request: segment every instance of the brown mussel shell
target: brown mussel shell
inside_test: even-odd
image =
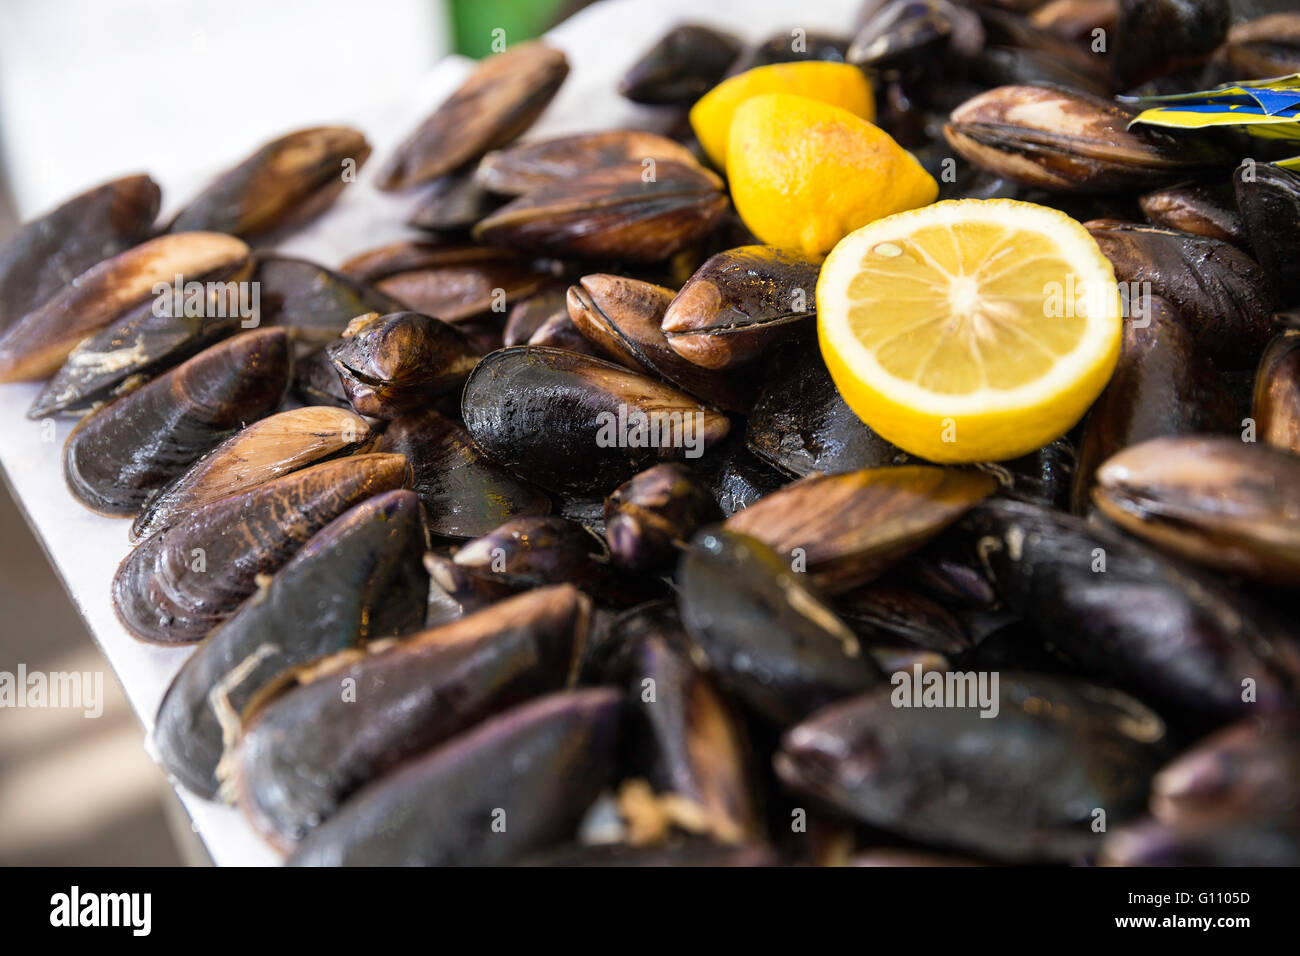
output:
[[[725,416],[709,410],[682,392],[603,360],[559,349],[529,346],[501,350],[482,359],[471,374],[461,398],[465,426],[474,440],[490,457],[545,487],[563,492],[604,494],[656,461],[698,457],[726,436],[730,425]]]
[[[439,234],[458,234],[469,231],[479,220],[504,203],[504,199],[489,192],[475,182],[472,169],[446,175],[433,183],[428,193],[419,203],[409,217],[407,224],[416,228]]]
[[[306,667],[297,683],[258,712],[241,740],[234,783],[242,809],[258,831],[286,849],[333,814],[360,787],[494,714],[535,696],[563,689],[586,638],[591,610],[590,600],[570,585],[535,590],[362,656],[349,650]],[[338,690],[342,680],[354,681],[355,699],[345,699]]]
[[[380,170],[378,184],[381,189],[396,190],[435,180],[473,161],[491,149],[505,145],[526,130],[547,106],[570,70],[564,53],[537,40],[516,45],[479,63],[464,83],[417,128]]]
[[[826,594],[842,593],[869,582],[901,558],[916,550],[997,489],[997,481],[985,473],[927,466],[911,465],[804,478],[768,495],[727,519],[726,528],[758,539],[779,554],[801,565],[796,570],[807,570],[811,586]]]
[[[502,345],[506,347],[528,344],[530,339],[548,320],[557,315],[568,317],[567,284],[555,284],[544,288],[517,303],[510,309],[502,336]]]
[[[359,316],[350,322],[341,339],[326,348],[352,406],[363,415],[388,420],[427,406],[433,398],[460,387],[481,356],[469,339],[456,328],[438,319],[416,312],[398,312],[382,316],[374,313]]]
[[[130,534],[133,543],[144,539],[202,506],[305,467],[338,456],[349,454],[365,446],[372,438],[368,422],[350,410],[326,406],[311,406],[277,413],[249,425],[202,456],[192,466],[155,494],[134,521]]]
[[[1290,587],[1300,586],[1300,458],[1256,443],[1244,443],[1237,437],[1180,436],[1154,439],[1125,449],[1099,467],[1093,498],[1103,513],[1119,526],[1165,550],[1209,566]]]
[[[552,506],[546,493],[492,461],[482,453],[464,429],[434,409],[427,409],[396,419],[389,424],[375,450],[405,455],[414,473],[413,487],[421,499],[430,533],[451,538],[475,538],[490,532],[512,518],[548,514]]]
[[[650,169],[637,162],[601,169],[573,180],[562,180],[519,197],[480,222],[472,232],[476,241],[524,251],[563,257],[620,259],[635,262],[661,262],[705,236],[718,224],[730,203],[719,179],[708,170],[693,164],[664,161]]]
[[[260,590],[208,636],[183,665],[162,699],[152,739],[162,767],[191,791],[210,800],[219,792],[218,766],[234,749],[246,711],[295,669],[327,655],[411,631],[421,626],[427,602],[428,581],[419,561],[425,545],[418,500],[412,491],[402,490],[382,493],[357,505],[313,536]]]
[[[619,93],[630,100],[647,105],[688,105],[700,97],[720,81],[742,50],[742,44],[734,35],[707,26],[695,24],[680,24],[671,29],[651,46],[626,72],[619,83]]]
[[[1224,46],[1224,55],[1234,76],[1244,80],[1273,78],[1300,72],[1300,13],[1292,11],[1274,13],[1232,26]]]
[[[1258,440],[1278,449],[1300,456],[1300,333],[1292,331],[1280,336],[1272,342],[1262,357],[1256,376],[1252,409],[1252,416],[1256,422]]]
[[[349,160],[354,174],[371,154],[369,145],[362,133],[348,127],[330,126],[295,131],[262,145],[248,158],[213,181],[178,214],[168,229],[172,232],[206,230],[254,239],[304,223],[330,206],[348,182],[343,176]]]
[[[200,456],[242,426],[272,413],[287,392],[292,369],[288,338],[282,329],[265,329],[244,333],[207,349],[139,389],[116,400],[81,421],[68,436],[63,451],[65,480],[74,497],[91,510],[112,516],[134,516],[153,493],[184,471]]]
[[[1155,225],[1162,228],[1201,235],[1240,247],[1245,247],[1246,239],[1242,220],[1230,187],[1219,184],[1212,185],[1202,182],[1191,182],[1159,189],[1143,195],[1139,201],[1143,214]]]
[[[678,550],[704,525],[717,521],[721,516],[716,502],[700,479],[680,464],[665,464],[656,466],[638,474],[615,490],[606,500],[604,507],[605,533],[613,561],[622,567],[641,570],[658,570],[670,568],[678,556]]]
[[[759,358],[770,347],[795,335],[815,313],[815,292],[821,264],[820,258],[763,246],[746,246],[715,254],[700,267],[675,296],[663,317],[662,328],[670,347],[689,362],[711,369],[733,368]]]
[[[460,323],[471,318],[492,313],[504,313],[514,303],[535,293],[549,280],[548,276],[509,256],[499,254],[494,261],[459,265],[449,265],[394,274],[375,283],[378,290],[407,304],[411,308],[433,315],[446,322]]]
[[[697,164],[691,151],[672,139],[642,130],[611,130],[577,134],[521,143],[485,156],[476,169],[475,179],[478,184],[495,193],[512,196],[521,196],[541,188],[575,180],[600,170],[616,167],[638,167],[644,170],[650,163],[669,162],[690,166]]]
[[[111,181],[71,198],[57,208],[23,225],[0,248],[0,331],[35,309],[92,267],[129,249],[149,236],[161,204],[161,188],[146,175],[138,174]]]
[[[584,812],[616,774],[616,744],[622,707],[621,695],[611,688],[589,688],[548,695],[495,716],[360,791],[335,815],[307,835],[288,862],[290,866],[436,865],[501,865],[575,836]],[[429,826],[429,820],[459,821],[451,826]],[[493,826],[503,816],[508,825],[502,830]]]
[[[250,250],[240,239],[215,233],[199,232],[167,235],[140,244],[94,266],[0,334],[0,383],[44,379],[57,371],[79,342],[138,306],[156,299],[155,286],[171,287],[179,275],[187,282],[237,277],[250,261]]]
[[[167,644],[195,642],[232,613],[257,589],[257,577],[273,573],[318,531],[354,505],[374,495],[410,484],[410,468],[399,455],[359,455],[311,466],[200,507],[143,542],[121,563],[113,582],[113,605],[120,621],[137,638]]]
[[[326,345],[338,337],[356,316],[372,312],[386,314],[405,311],[409,305],[361,281],[306,260],[278,255],[260,255],[254,277],[260,287],[263,325],[282,326],[291,330],[300,356]]]

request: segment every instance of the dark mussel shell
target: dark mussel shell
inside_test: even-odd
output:
[[[1256,376],[1252,409],[1252,416],[1256,422],[1258,440],[1281,450],[1300,455],[1300,334],[1293,331],[1283,334],[1273,341],[1263,355]]]
[[[687,360],[707,368],[731,368],[758,359],[766,350],[798,333],[816,313],[815,293],[821,262],[819,258],[763,246],[745,246],[715,254],[701,266],[674,297],[662,319],[662,329],[671,348]]]
[[[467,542],[454,553],[452,560],[456,570],[471,577],[469,586],[484,594],[507,593],[549,584],[571,583],[594,594],[606,591],[602,584],[607,574],[603,541],[580,523],[556,515],[514,517],[486,534]]]
[[[111,181],[73,197],[57,208],[23,225],[0,248],[0,331],[37,308],[94,265],[118,255],[148,237],[162,201],[160,187],[146,175],[138,174]]]
[[[766,382],[748,418],[745,439],[747,448],[759,459],[791,476],[802,477],[816,472],[833,474],[871,467],[904,464],[916,460],[871,430],[843,401],[815,345],[802,344],[798,349],[780,350],[772,359]]]
[[[170,644],[196,641],[229,616],[257,589],[257,577],[273,573],[318,531],[353,506],[371,496],[409,484],[410,468],[400,455],[359,455],[311,466],[200,507],[143,542],[121,564],[113,581],[113,605],[120,621],[136,638]]]
[[[608,168],[633,166],[645,171],[652,163],[667,162],[695,166],[696,162],[693,152],[674,140],[648,131],[625,129],[575,134],[521,143],[485,156],[476,169],[475,178],[479,184],[495,193],[518,197],[546,186],[552,186]]]
[[[832,62],[845,62],[846,54],[851,42],[851,36],[796,28],[779,32],[748,48],[733,62],[727,73],[733,75],[760,66],[808,60]]]
[[[305,260],[281,255],[260,255],[254,278],[260,285],[263,325],[284,326],[292,331],[300,353],[324,346],[342,334],[349,322],[358,315],[373,312],[387,314],[406,310],[411,306],[358,280]]]
[[[537,40],[518,44],[479,63],[464,83],[421,124],[389,159],[379,173],[378,186],[384,190],[397,190],[435,180],[473,161],[491,149],[505,145],[526,130],[546,107],[569,72],[565,54]]]
[[[567,284],[558,283],[546,287],[517,303],[510,309],[502,335],[502,345],[506,347],[528,344],[530,339],[549,320],[558,314],[568,318],[567,297]]]
[[[1223,51],[1233,76],[1246,80],[1274,78],[1300,72],[1300,14],[1293,10],[1273,13],[1233,26],[1229,33]]]
[[[1088,672],[1194,721],[1218,722],[1251,712],[1269,712],[1293,706],[1297,667],[1291,625],[1273,619],[1242,594],[1175,564],[1142,545],[1071,516],[1022,503],[996,500],[977,505],[962,523],[972,535],[1004,601],[1031,624],[1043,640],[1049,641]]]
[[[604,503],[605,534],[614,563],[630,569],[657,570],[669,568],[675,563],[679,549],[700,528],[721,518],[718,507],[706,485],[695,475],[679,464],[665,464],[656,466],[638,474],[615,490]]]
[[[553,313],[534,331],[527,341],[527,345],[552,347],[582,354],[595,356],[597,352],[595,345],[581,332],[571,318],[566,302],[563,311]]]
[[[495,463],[481,452],[465,430],[435,410],[429,409],[398,418],[389,424],[375,450],[405,455],[413,470],[414,488],[421,500],[430,532],[436,535],[457,538],[474,538],[486,534],[514,517],[549,514],[551,508],[550,499],[544,492]]]
[[[971,639],[958,619],[945,606],[910,587],[880,581],[837,596],[832,607],[867,642],[873,645],[898,643],[941,654],[956,655],[973,649]]]
[[[1221,157],[1216,151],[1199,143],[1191,144],[1145,127],[1127,128],[1134,114],[1111,101],[1087,93],[1050,86],[1011,85],[994,88],[972,98],[954,110],[943,132],[950,146],[971,163],[1029,186],[1054,191],[1105,191],[1153,185],[1162,180],[1214,164]]]
[[[712,477],[711,490],[723,517],[729,517],[736,512],[745,508],[788,482],[788,476],[778,471],[752,455],[742,445],[738,445],[723,458]]]
[[[188,281],[241,279],[250,261],[250,250],[241,240],[221,234],[201,232],[169,235],[152,239],[93,266],[0,334],[0,382],[39,380],[54,374],[82,340],[98,331],[138,306],[160,301],[155,290],[159,285],[171,289],[178,276]]]
[[[618,692],[608,687],[552,694],[495,716],[360,791],[323,825],[311,831],[288,862],[292,865],[500,865],[573,837],[585,811],[614,776],[622,700]]]
[[[471,169],[445,175],[433,183],[428,193],[415,208],[407,222],[409,226],[441,234],[457,234],[469,231],[477,222],[503,203],[504,199],[491,193],[476,182]]]
[[[599,352],[634,370],[663,378],[684,390],[724,410],[742,412],[751,406],[755,388],[735,375],[703,368],[684,359],[670,348],[661,327],[665,312],[674,295],[672,290],[652,283],[615,275],[598,273],[585,276],[569,289],[567,300],[569,316],[578,329]]]
[[[1259,444],[1242,442],[1238,437],[1183,436],[1158,438],[1124,449],[1099,467],[1093,498],[1103,513],[1122,528],[1162,548],[1204,565],[1289,587],[1300,585],[1300,458]]]
[[[399,765],[500,711],[538,695],[563,689],[587,634],[591,601],[571,586],[536,590],[362,656],[348,650],[311,666],[296,685],[256,713],[240,744],[235,782],[240,805],[257,830],[285,849],[332,815],[355,791]]]
[[[358,316],[349,323],[341,339],[328,347],[327,351],[339,375],[345,393],[354,408],[362,414],[386,420],[426,407],[433,398],[460,387],[481,356],[472,342],[458,329],[436,318],[416,312],[399,312],[381,316],[374,313]]]
[[[858,30],[845,54],[846,61],[862,67],[895,68],[940,56],[948,49],[958,56],[969,57],[980,50],[984,41],[984,32],[978,16],[973,11],[946,0],[892,0],[883,4]]]
[[[1095,854],[1102,837],[1093,829],[1097,810],[1104,811],[1108,824],[1140,813],[1149,781],[1161,758],[1165,725],[1155,713],[1125,693],[1047,676],[1006,672],[991,675],[982,689],[973,673],[935,681],[961,691],[967,706],[927,707],[898,684],[829,707],[788,732],[774,763],[784,782],[866,823],[929,843],[966,848],[1001,861],[1074,860]]]
[[[219,792],[218,765],[236,743],[245,712],[284,675],[323,656],[414,630],[422,624],[427,600],[427,581],[419,559],[425,545],[418,500],[412,491],[389,491],[359,504],[320,531],[237,613],[214,630],[187,660],[163,697],[152,738],[162,767],[194,793],[210,799]]]
[[[121,397],[80,422],[68,436],[63,452],[65,480],[74,497],[91,510],[111,516],[134,516],[156,490],[186,470],[197,458],[245,424],[273,412],[286,393],[290,378],[291,360],[287,335],[281,329],[263,329],[241,334],[209,348],[137,390]]]
[[[371,429],[364,419],[350,410],[326,406],[311,406],[278,413],[253,423],[215,447],[152,497],[133,523],[130,540],[139,542],[202,506],[318,462],[358,450],[371,441]]]
[[[309,405],[331,406],[352,410],[351,405],[338,374],[325,348],[321,348],[295,358],[293,373],[293,392],[298,399]]]
[[[1234,428],[1237,414],[1222,376],[1197,344],[1194,337],[1167,301],[1154,295],[1142,302],[1143,317],[1132,316],[1124,323],[1121,356],[1110,382],[1090,410],[1084,424],[1072,496],[1072,509],[1082,515],[1090,508],[1090,493],[1097,468],[1107,459],[1127,446],[1164,435],[1220,432]]]
[[[1296,267],[1300,251],[1300,174],[1270,163],[1252,164],[1240,167],[1233,176],[1236,200],[1244,225],[1244,230],[1255,259],[1278,290],[1281,305],[1285,307],[1300,304],[1300,271]]]
[[[1227,37],[1232,15],[1230,0],[1119,0],[1119,14],[1116,30],[1114,64],[1121,86],[1128,88],[1167,74],[1202,66]]]
[[[725,416],[709,410],[685,394],[609,362],[559,349],[530,346],[500,350],[484,358],[471,374],[462,396],[462,413],[470,436],[490,457],[554,491],[603,494],[657,461],[698,457],[725,437],[730,425]]]
[[[700,654],[725,688],[763,719],[779,727],[789,726],[826,703],[870,689],[881,681],[880,673],[851,630],[802,584],[802,575],[791,571],[789,562],[753,538],[722,529],[707,529],[697,534],[679,566],[676,579],[682,619]]]
[[[720,81],[742,50],[742,44],[734,35],[707,26],[695,24],[680,24],[671,29],[648,49],[623,76],[619,84],[619,94],[635,102],[652,105],[689,105]]]
[[[1274,331],[1271,319],[1275,298],[1271,277],[1248,255],[1231,245],[1209,238],[1141,224],[1095,219],[1085,224],[1115,269],[1116,279],[1132,288],[1150,288],[1152,294],[1167,300],[1195,338],[1196,345],[1223,370],[1253,368]]]
[[[1244,227],[1230,186],[1200,182],[1189,182],[1152,191],[1140,197],[1140,207],[1151,223],[1161,228],[1196,234],[1244,248],[1246,241]]]
[[[795,482],[767,496],[727,519],[726,529],[754,537],[797,565],[796,570],[807,572],[811,586],[826,594],[842,593],[869,582],[906,555],[916,550],[997,489],[996,480],[984,473],[928,466],[911,465],[857,471],[836,475],[813,475]]]
[[[564,257],[620,259],[635,262],[661,262],[712,232],[730,204],[720,179],[701,166],[663,160],[650,169],[636,162],[600,169],[575,179],[558,181],[521,196],[480,222],[473,231],[476,241],[530,252]]]
[[[213,181],[178,214],[169,227],[169,232],[208,230],[254,239],[304,223],[328,208],[349,181],[344,175],[348,161],[354,174],[370,155],[370,148],[363,134],[349,127],[331,126],[298,130],[260,146],[251,156]]]

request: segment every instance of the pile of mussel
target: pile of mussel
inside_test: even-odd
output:
[[[1300,15],[1287,4],[1146,0],[985,2],[870,0],[842,35],[781,34],[754,47],[707,25],[677,25],[636,61],[618,87],[665,131],[609,130],[517,142],[564,83],[567,57],[537,41],[488,59],[388,158],[374,183],[409,196],[417,238],[365,251],[331,267],[275,253],[278,240],[327,208],[370,147],[350,128],[299,130],[256,151],[159,228],[160,189],[145,175],[101,185],[23,228],[0,254],[0,382],[47,380],[29,415],[80,415],[62,453],[68,490],[88,509],[134,520],[111,598],[124,628],[144,642],[196,645],[161,702],[153,738],[163,768],[196,795],[232,803],[294,864],[1300,864],[1300,175],[1275,164],[1272,143],[1132,130],[1117,92],[1171,92],[1300,71]],[[692,102],[731,71],[797,58],[837,59],[871,71],[883,127],[933,169],[947,197],[1017,197],[1061,208],[1086,223],[1123,281],[1151,291],[1125,320],[1123,354],[1112,382],[1077,429],[1030,456],[958,469],[919,461],[871,432],[838,397],[815,344],[817,259],[757,244],[731,210],[724,181],[680,120]],[[902,685],[997,677],[985,706],[898,706]],[[219,290],[255,281],[258,314],[216,309]],[[196,297],[162,309],[153,288],[179,275],[200,284]]]

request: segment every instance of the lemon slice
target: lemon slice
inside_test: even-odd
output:
[[[1107,383],[1117,362],[1122,336],[1121,301],[1111,265],[1081,224],[1055,209],[1011,200],[959,200],[938,203],[880,219],[844,237],[823,265],[817,288],[817,322],[822,355],[843,398],[867,425],[906,451],[938,463],[1004,460],[1034,451],[1065,433],[1079,420]]]

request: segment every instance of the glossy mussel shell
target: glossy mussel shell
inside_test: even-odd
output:
[[[287,334],[278,328],[247,332],[211,347],[141,388],[118,399],[81,421],[68,436],[63,452],[65,477],[72,495],[90,509],[107,515],[126,516],[137,513],[153,493],[188,468],[197,458],[245,424],[263,417],[278,407],[290,381],[291,359]]]
[[[622,696],[611,688],[591,688],[551,694],[502,713],[429,752],[359,792],[340,811],[304,839],[289,863],[296,866],[403,865],[501,865],[572,837],[585,811],[614,776]]]
[[[315,533],[352,506],[373,495],[409,484],[409,467],[399,455],[360,455],[312,466],[205,505],[146,540],[123,561],[113,581],[114,607],[122,624],[138,638],[163,643],[181,643],[199,640],[256,590],[257,577],[275,572]]]
[[[366,313],[388,314],[407,310],[410,306],[360,280],[326,268],[306,260],[278,255],[260,255],[254,279],[259,283],[263,324],[282,326],[292,331],[299,355],[325,345],[340,336],[353,318]]]
[[[557,491],[602,494],[659,460],[678,460],[703,453],[726,436],[729,421],[685,394],[642,375],[597,358],[554,348],[526,346],[500,350],[484,358],[471,374],[462,396],[462,412],[469,435],[490,457],[543,486]]]
[[[1278,290],[1282,307],[1300,304],[1300,273],[1296,268],[1297,258],[1300,254],[1300,174],[1269,162],[1239,168],[1234,177],[1235,196],[1252,253]]]
[[[718,83],[743,49],[741,42],[731,34],[698,24],[681,24],[672,28],[651,46],[626,72],[619,83],[619,94],[635,102],[652,105],[690,104]]]
[[[1288,586],[1300,585],[1300,458],[1256,443],[1244,443],[1236,437],[1185,436],[1156,439],[1127,448],[1108,460],[1098,471],[1093,497],[1105,515],[1128,531],[1199,563]]]
[[[91,267],[126,250],[148,237],[161,204],[161,192],[156,182],[141,173],[111,181],[71,198],[55,209],[23,225],[0,248],[0,330],[34,310]]]
[[[520,43],[479,63],[464,83],[398,147],[379,173],[378,186],[387,190],[401,189],[437,179],[476,159],[489,150],[507,144],[529,127],[550,101],[569,72],[565,54],[539,41]]]
[[[495,193],[513,196],[524,195],[539,188],[578,178],[608,167],[632,165],[644,169],[650,164],[665,161],[694,166],[696,161],[691,151],[672,139],[642,130],[611,130],[577,134],[521,143],[486,155],[475,170],[475,182]]]
[[[179,275],[187,282],[219,278],[224,280],[248,267],[250,253],[247,245],[234,237],[208,232],[172,234],[153,239],[93,266],[35,309],[0,334],[0,383],[42,379],[56,372],[79,342],[139,305],[155,298],[155,286],[163,285],[170,289]]]
[[[361,503],[321,530],[250,600],[206,638],[184,664],[164,696],[157,718],[153,738],[161,766],[193,792],[210,799],[218,793],[218,766],[226,752],[234,748],[246,709],[292,670],[324,656],[414,630],[422,624],[427,601],[427,579],[419,563],[425,545],[415,493],[403,490],[386,492]]]
[[[605,534],[614,561],[624,567],[643,570],[663,569],[673,566],[679,549],[703,526],[720,519],[718,507],[707,486],[695,475],[680,464],[673,463],[656,466],[638,474],[615,490],[604,502]]]
[[[310,666],[295,685],[258,713],[241,741],[235,781],[240,806],[258,830],[286,849],[331,815],[358,789],[400,764],[501,711],[538,695],[562,689],[585,640],[592,602],[571,585],[535,590],[362,656],[348,651]],[[355,697],[347,700],[338,691],[342,680],[354,681]]]
[[[1278,449],[1300,455],[1300,334],[1293,331],[1279,336],[1265,351],[1256,375],[1252,409],[1252,415],[1256,422],[1258,440]]]

